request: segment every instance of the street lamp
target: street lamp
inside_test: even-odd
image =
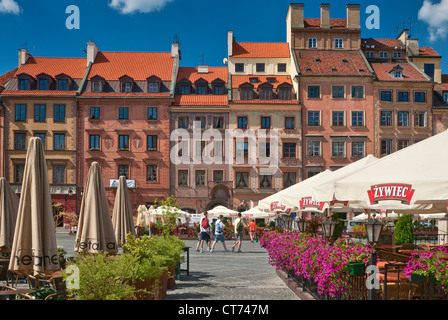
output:
[[[364,223],[366,230],[367,240],[372,246],[372,252],[370,257],[369,266],[374,266],[369,269],[371,270],[376,270],[377,261],[377,257],[376,246],[379,241],[383,228],[383,223],[375,219],[370,219]],[[369,300],[376,300],[376,287],[372,285],[368,289],[368,296]],[[375,271],[372,272],[375,274]]]
[[[298,228],[301,233],[305,232],[307,228],[308,222],[306,219],[302,218],[300,218],[297,222]]]
[[[333,236],[337,222],[335,221],[329,220],[327,220],[322,223],[323,236],[327,238],[331,238]]]

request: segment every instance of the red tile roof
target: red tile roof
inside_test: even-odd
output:
[[[285,83],[285,82],[292,85],[292,81],[290,76],[270,75],[266,76],[250,75],[242,75],[240,76],[232,76],[232,88],[238,88],[241,84],[246,83],[251,83],[256,88],[261,84],[268,82],[268,78],[274,78],[275,80],[272,84],[274,88],[276,88],[281,84]],[[259,82],[253,83],[249,82],[251,78],[257,78]]]
[[[14,69],[9,71],[2,75],[0,75],[0,87],[4,87],[7,82],[13,77],[17,70],[17,68]]]
[[[411,64],[407,63],[372,63],[371,65],[379,81],[402,81],[400,82],[406,81],[429,82],[432,80],[427,79],[422,73]],[[391,71],[398,65],[403,68],[402,73],[402,78],[394,78],[390,75]]]
[[[233,48],[232,57],[237,58],[290,58],[290,52],[288,43],[256,42],[238,42],[233,44]]]
[[[177,95],[174,99],[173,105],[178,106],[228,106],[228,100],[227,95]]]
[[[440,84],[436,84],[434,88],[435,90],[439,90],[448,91],[448,74],[442,74],[442,83]]]
[[[222,80],[226,83],[228,82],[228,67],[208,67],[208,73],[198,73],[198,67],[180,67],[178,72],[177,81],[179,81],[185,78],[193,83],[197,80],[201,78],[205,80],[210,83],[218,78]]]
[[[330,21],[330,28],[335,29],[341,29],[346,28],[347,23],[346,19],[335,18],[331,18]],[[305,28],[320,28],[320,18],[304,18],[304,24]]]
[[[362,57],[359,51],[341,51],[319,50],[297,50],[295,51],[300,71],[302,76],[329,76],[333,75],[342,76],[370,76],[371,74],[366,63]]]
[[[108,97],[112,98],[117,97],[125,97],[123,98],[129,97],[134,98],[143,97],[141,98],[151,97],[155,98],[157,97],[161,97],[161,98],[170,96],[170,92],[164,93],[151,93],[133,92],[129,93],[115,92],[101,92],[97,93],[93,92],[84,92],[80,95],[83,97]]]
[[[106,80],[117,80],[122,76],[126,75],[132,78],[136,81],[144,81],[149,77],[154,75],[158,77],[163,81],[171,81],[172,77],[174,58],[171,58],[171,52],[99,52],[93,64],[88,77],[89,81],[93,77],[98,75],[102,77]]]
[[[49,90],[6,90],[2,92],[1,93],[2,96],[74,96],[76,95],[76,91],[69,91]]]
[[[20,66],[16,72],[15,76],[24,73],[34,77],[42,73],[48,74],[49,76],[54,77],[60,74],[65,74],[69,76],[74,79],[81,79],[84,77],[86,70],[86,58],[70,58],[48,57],[36,57],[30,56],[25,64]]]
[[[277,99],[269,100],[264,100],[255,99],[251,100],[235,100],[230,103],[237,104],[285,104],[292,105],[297,104],[298,106],[298,101],[296,100],[281,100]]]
[[[362,39],[361,42],[361,46],[363,47],[370,46],[374,45],[374,48],[378,49],[381,48],[387,48],[404,47],[404,45],[402,41],[398,39],[376,39],[371,38],[367,39]]]
[[[440,55],[431,47],[420,47],[419,50],[419,56],[434,57],[440,57]]]

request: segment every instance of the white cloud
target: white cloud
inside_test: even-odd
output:
[[[427,23],[430,37],[430,41],[435,41],[439,38],[445,38],[448,33],[448,0],[442,0],[438,3],[433,4],[430,0],[425,0],[423,4],[418,13],[418,19]]]
[[[175,0],[112,0],[109,6],[114,9],[118,10],[123,14],[127,14],[135,12],[148,13],[154,11],[159,11],[168,3]]]
[[[21,10],[21,9],[16,1],[12,0],[0,0],[0,12],[3,13],[8,13],[19,14]]]

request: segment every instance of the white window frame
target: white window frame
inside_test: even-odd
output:
[[[308,48],[317,48],[317,38],[308,38]]]

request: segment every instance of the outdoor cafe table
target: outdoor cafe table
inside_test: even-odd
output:
[[[376,247],[382,249],[391,250],[392,252],[396,252],[396,249],[402,248],[402,245],[379,245]]]

